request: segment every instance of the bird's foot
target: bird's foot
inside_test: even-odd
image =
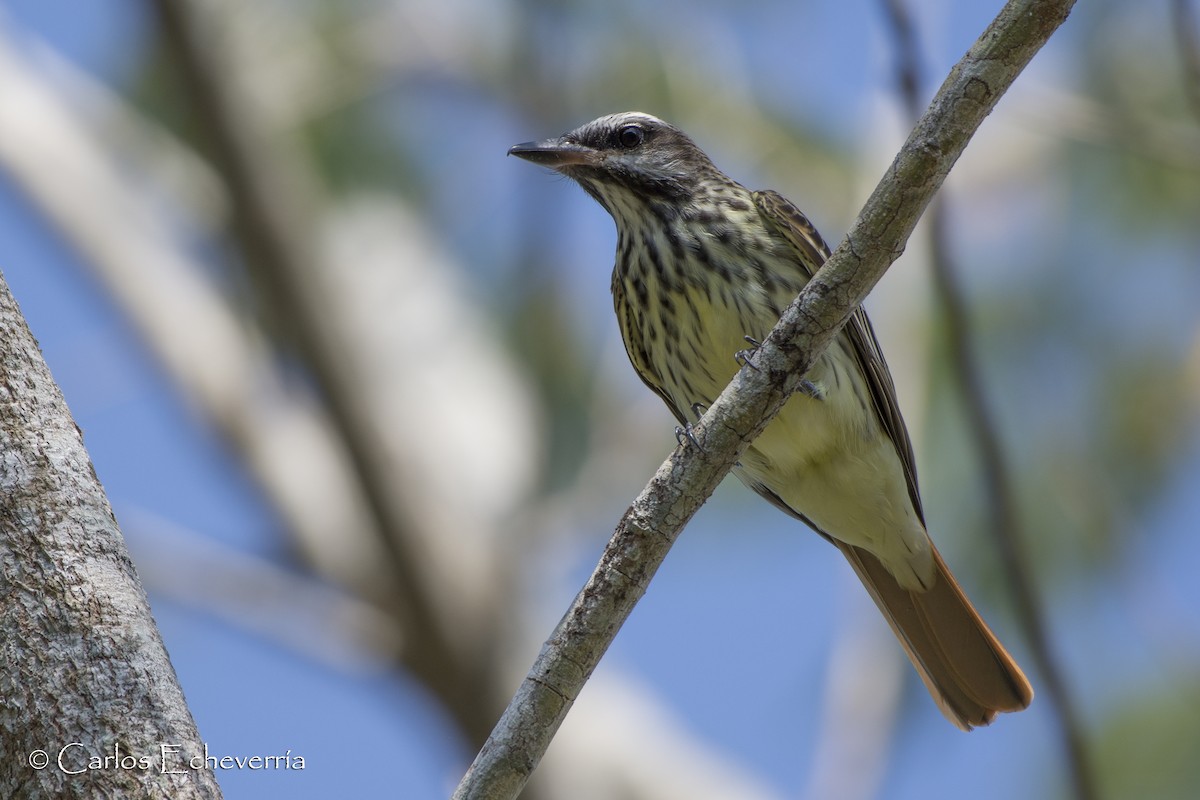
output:
[[[824,389],[811,381],[803,378],[797,386],[795,391],[806,396],[819,401],[823,401],[826,395]]]
[[[690,422],[681,427],[677,426],[675,429],[676,440],[679,445],[683,445],[684,441],[688,441],[703,452],[704,448],[695,435],[692,424]]]
[[[747,335],[743,337],[752,347],[737,351],[734,355],[734,360],[741,366],[748,366],[756,370],[759,369],[751,360],[761,346],[761,342],[751,336]]]
[[[734,355],[735,361],[742,366],[748,366],[755,370],[759,369],[751,360],[757,352],[761,346],[761,342],[751,336],[747,335],[743,337],[753,347],[737,351]],[[797,386],[796,391],[816,400],[825,400],[825,390],[808,379],[803,379]]]

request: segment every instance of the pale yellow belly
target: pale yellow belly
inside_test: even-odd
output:
[[[847,338],[840,335],[807,376],[816,396],[796,393],[743,456],[736,474],[749,485],[761,484],[828,536],[865,548],[879,557],[903,584],[915,588],[933,571],[928,538],[909,497],[905,473],[894,446],[881,428]],[[763,324],[763,330],[745,330],[734,313],[708,313],[700,331],[686,338],[690,346],[682,355],[705,367],[691,370],[688,385],[668,380],[663,388],[686,419],[693,403],[710,404],[739,369],[733,354],[750,346],[743,336],[763,337],[775,320]]]

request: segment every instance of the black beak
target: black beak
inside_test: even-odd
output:
[[[598,153],[593,149],[566,141],[560,138],[534,142],[528,142],[515,145],[509,149],[508,155],[514,155],[531,162],[557,169],[562,167],[594,165]]]

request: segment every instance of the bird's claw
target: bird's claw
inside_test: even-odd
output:
[[[699,441],[695,435],[692,424],[690,422],[681,427],[677,426],[675,429],[676,440],[679,445],[683,445],[684,441],[688,441],[702,451],[704,450],[703,446]]]
[[[751,360],[761,347],[761,342],[751,336],[747,335],[743,337],[753,347],[737,351],[733,356],[738,365],[751,367],[756,370],[760,369]],[[825,392],[820,386],[807,379],[802,379],[797,386],[796,391],[816,400],[825,400]]]
[[[708,406],[706,404],[699,402],[695,402],[689,407],[695,417],[698,419],[702,416],[702,411],[707,410]]]
[[[821,401],[825,399],[825,391],[818,385],[807,379],[802,379],[797,386],[795,391],[805,395],[815,400]]]
[[[748,366],[756,370],[759,369],[751,360],[761,346],[761,342],[747,334],[743,339],[751,344],[751,348],[740,350],[734,354],[734,360],[741,366]]]

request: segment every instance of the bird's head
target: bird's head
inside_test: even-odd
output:
[[[720,175],[709,159],[686,134],[667,122],[642,112],[625,112],[599,118],[556,138],[515,145],[507,152],[531,162],[550,167],[576,181],[616,217],[624,208],[643,202],[666,201],[678,202],[694,196],[704,181]]]

